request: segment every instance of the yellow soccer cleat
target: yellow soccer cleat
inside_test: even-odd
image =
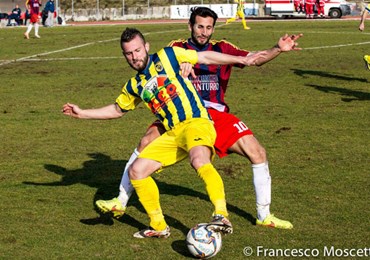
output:
[[[365,63],[365,67],[369,70],[370,70],[370,55],[365,55],[363,58]]]
[[[118,219],[124,215],[126,208],[127,207],[123,207],[121,203],[118,199],[119,198],[114,198],[110,200],[100,200],[96,201],[96,205],[99,209],[101,211],[104,213],[112,213],[114,218]]]
[[[291,223],[288,221],[282,220],[276,217],[272,214],[270,214],[262,221],[258,219],[256,221],[256,225],[260,225],[262,226],[275,228],[286,229],[292,229],[293,227],[292,223]]]

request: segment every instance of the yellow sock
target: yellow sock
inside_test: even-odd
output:
[[[227,24],[236,20],[236,18],[231,18],[226,20],[226,24]]]
[[[157,186],[153,178],[149,176],[148,178],[137,180],[130,180],[138,196],[141,203],[149,216],[150,220],[150,226],[158,231],[165,229],[167,225],[164,219],[160,205],[159,198],[159,191]]]
[[[243,19],[242,18],[242,22],[244,29],[248,28],[248,27],[245,20]]]
[[[228,212],[227,212],[225,196],[223,182],[219,174],[216,170],[211,163],[209,163],[204,165],[197,170],[199,176],[202,178],[206,185],[206,189],[211,201],[215,208],[214,214],[220,214],[226,217],[228,216]]]

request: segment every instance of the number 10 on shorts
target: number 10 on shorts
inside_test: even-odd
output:
[[[248,130],[248,127],[241,121],[240,121],[232,126],[236,127],[238,129],[238,133],[240,133]]]

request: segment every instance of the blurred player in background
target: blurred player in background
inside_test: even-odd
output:
[[[14,19],[17,24],[17,25],[21,25],[21,19],[20,21],[21,13],[21,9],[20,9],[18,4],[17,3],[14,9],[12,9],[11,13],[8,17],[8,22],[7,26],[11,26],[11,20]]]
[[[306,18],[311,19],[315,18],[314,17],[314,10],[315,0],[305,0],[305,4]]]
[[[369,12],[370,14],[370,4],[367,4],[367,5],[364,10],[361,16],[360,25],[359,24],[359,29],[361,32],[365,30],[365,21],[368,14]],[[370,55],[366,55],[363,57],[365,64],[366,67],[369,71],[370,69]]]
[[[40,38],[39,33],[39,15],[41,3],[41,0],[27,0],[26,3],[26,7],[29,11],[30,9],[30,23],[27,28],[27,30],[24,34],[25,38],[28,39],[29,39],[29,34],[34,26],[35,32],[35,36],[36,38]]]
[[[299,13],[303,12],[303,4],[301,0],[295,0],[293,1],[294,5],[295,11]]]
[[[194,67],[196,78],[193,74],[188,77],[201,95],[214,122],[217,135],[215,144],[216,152],[220,158],[232,153],[236,153],[249,159],[252,164],[253,180],[256,195],[257,215],[257,225],[288,229],[294,226],[288,221],[281,220],[270,213],[271,193],[271,181],[267,159],[266,152],[245,123],[229,112],[229,108],[225,102],[224,98],[233,65],[225,65],[221,66],[196,64]],[[217,14],[209,8],[203,7],[193,8],[188,25],[192,36],[187,40],[179,40],[171,42],[170,45],[195,50],[199,52],[210,50],[233,55],[242,56],[251,55],[252,53],[241,49],[226,41],[211,40],[217,18]],[[166,130],[160,122],[154,122],[149,128],[127,163],[121,182],[119,196],[110,200],[99,200],[95,203],[99,209],[106,213],[111,212],[117,219],[125,213],[127,203],[132,193],[133,189],[130,183],[127,170],[130,165],[147,145]],[[295,50],[299,50],[297,40],[303,35],[284,35],[273,48],[255,53],[268,53],[263,58],[259,58],[255,65],[259,66],[277,57],[280,53]],[[243,64],[234,64],[235,67],[244,68]]]
[[[230,23],[236,20],[237,19],[241,19],[241,21],[245,30],[249,30],[251,28],[247,26],[244,13],[244,0],[235,0],[235,1],[237,4],[237,9],[236,16],[232,18],[228,19],[227,18],[226,24]]]
[[[318,17],[325,18],[325,0],[317,0],[316,5],[317,9]]]

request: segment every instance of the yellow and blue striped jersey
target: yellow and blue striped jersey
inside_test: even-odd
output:
[[[195,65],[198,61],[198,57],[196,51],[192,50],[188,50],[178,47],[166,47],[158,52],[149,56],[149,62],[147,66],[144,70],[139,72],[126,83],[122,89],[121,93],[116,100],[116,102],[123,112],[133,110],[143,100],[147,106],[157,118],[161,120],[167,130],[172,128],[177,124],[188,119],[195,118],[209,118],[209,116],[202,99],[195,88],[189,80],[183,78],[180,74],[180,64],[184,62],[188,62]]]
[[[367,4],[367,6],[365,6],[365,10],[369,13],[370,13],[370,4]]]
[[[235,1],[238,5],[237,6],[237,11],[240,12],[244,12],[244,0],[237,0]]]

